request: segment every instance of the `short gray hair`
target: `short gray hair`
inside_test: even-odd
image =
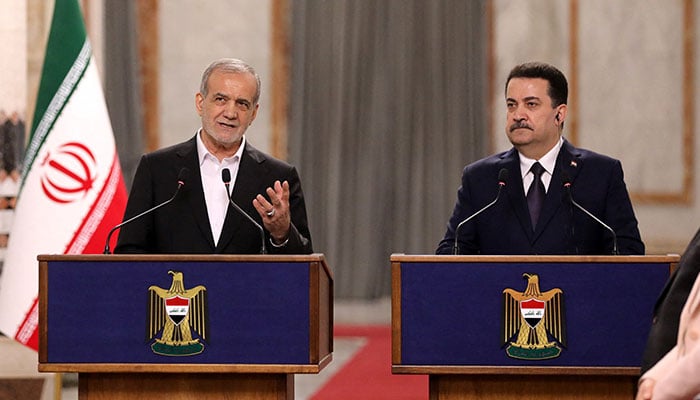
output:
[[[229,58],[222,58],[211,63],[203,73],[200,85],[200,92],[205,98],[208,93],[208,88],[207,86],[210,75],[215,71],[220,70],[233,73],[248,73],[254,76],[256,80],[256,92],[252,103],[257,104],[259,100],[261,91],[261,83],[260,78],[254,68],[245,62],[239,59]]]

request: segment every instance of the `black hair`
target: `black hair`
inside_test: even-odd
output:
[[[511,79],[516,78],[539,78],[547,80],[549,84],[547,92],[551,99],[552,103],[552,107],[556,107],[561,104],[567,104],[568,92],[568,86],[566,78],[562,72],[552,65],[540,62],[528,62],[514,67],[509,74],[505,86],[506,90]]]

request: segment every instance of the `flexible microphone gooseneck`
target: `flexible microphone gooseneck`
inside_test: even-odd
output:
[[[500,196],[502,189],[506,185],[506,181],[508,177],[508,171],[506,168],[502,168],[499,172],[498,177],[498,189],[497,194],[493,201],[488,204],[458,224],[455,230],[455,235],[453,249],[453,255],[459,255],[459,247],[458,243],[459,233],[462,226],[480,214],[484,211],[493,206],[498,200]]]
[[[563,170],[562,177],[563,185],[565,188],[567,193],[567,197],[572,204],[606,229],[612,234],[613,242],[613,255],[619,255],[617,241],[617,237],[615,231],[609,226],[586,209],[575,201],[572,196],[571,189],[571,181],[569,176],[567,172]]]
[[[229,168],[225,168],[221,170],[222,180],[225,186],[227,195],[229,202],[234,208],[238,212],[242,215],[246,217],[249,221],[255,225],[260,232],[261,238],[261,250],[260,254],[267,254],[264,230],[262,226],[249,215],[231,199],[230,194],[229,188],[231,181],[231,174]]]
[[[174,200],[178,194],[180,190],[185,184],[189,175],[189,168],[183,167],[179,172],[177,180],[177,187],[174,193],[171,198],[159,204],[154,207],[147,210],[113,227],[108,233],[103,254],[111,254],[109,245],[112,234],[118,229],[127,224],[164,206],[168,204]]]

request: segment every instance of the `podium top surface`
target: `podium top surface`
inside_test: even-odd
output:
[[[281,260],[295,262],[321,261],[325,262],[325,256],[321,253],[314,253],[312,254],[286,255],[254,254],[84,254],[80,255],[76,254],[41,254],[37,256],[37,260],[42,261],[69,260],[93,260],[98,261],[113,260],[117,261],[140,260],[157,260],[166,261],[170,260],[179,261],[195,260],[228,261],[279,261]]]
[[[118,262],[141,261],[185,262],[189,261],[204,262],[301,262],[305,263],[314,262],[320,262],[328,276],[333,280],[333,274],[322,253],[314,253],[305,255],[275,255],[247,254],[243,255],[221,254],[106,254],[87,254],[83,255],[69,254],[41,254],[36,257],[39,262],[63,261],[80,261],[101,262],[114,261]]]
[[[680,255],[676,254],[658,255],[627,255],[623,256],[603,255],[454,255],[410,254],[391,254],[391,262],[404,262],[459,263],[470,262],[497,263],[520,262],[559,263],[563,262],[572,263],[580,262],[583,263],[594,263],[598,262],[603,263],[638,263],[677,263],[680,259]]]

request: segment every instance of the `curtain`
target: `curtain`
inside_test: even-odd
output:
[[[390,295],[390,258],[391,253],[433,254],[451,214],[463,166],[484,156],[487,140],[487,61],[486,1],[436,0],[294,0],[292,6],[290,120],[289,131],[290,161],[299,168],[306,198],[314,250],[325,254],[334,273],[336,298],[371,299]]]
[[[105,83],[105,97],[109,112],[124,178],[129,189],[137,164],[143,152],[143,118],[141,104],[138,49],[137,36],[138,28],[135,2],[127,1],[105,1],[104,6],[104,24],[105,36],[104,69],[103,74]]]

